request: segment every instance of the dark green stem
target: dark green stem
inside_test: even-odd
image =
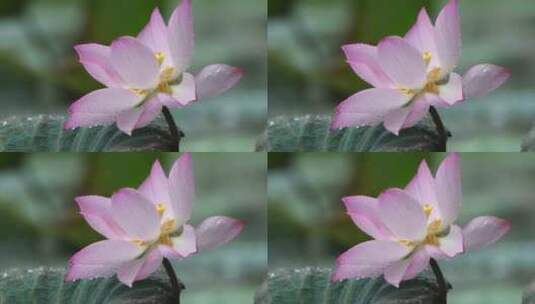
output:
[[[439,149],[440,150],[436,152],[446,152],[447,148],[447,141],[449,136],[446,130],[438,112],[435,107],[431,106],[429,110],[430,114],[432,118],[441,141]]]
[[[436,304],[445,304],[447,303],[447,299],[448,287],[438,264],[435,259],[430,259],[430,263],[432,270],[436,277],[438,286],[439,288],[440,298],[438,303]]]
[[[181,139],[186,136],[185,135],[177,126],[172,115],[169,110],[165,105],[162,109],[162,112],[167,123],[177,152],[181,151],[180,150],[180,145]]]
[[[180,299],[181,293],[185,288],[185,287],[182,282],[178,279],[176,275],[172,265],[168,259],[164,257],[163,261],[163,265],[169,277],[174,291],[175,291],[176,303],[180,304]]]

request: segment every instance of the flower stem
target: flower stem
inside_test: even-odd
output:
[[[178,153],[180,150],[180,145],[181,139],[186,136],[185,135],[177,126],[172,115],[169,110],[165,105],[162,109],[162,112],[168,125],[176,150]]]
[[[178,304],[180,304],[180,299],[181,293],[185,288],[184,284],[178,279],[176,275],[172,265],[168,259],[164,257],[163,261],[163,265],[171,281],[172,286],[175,292],[176,302]]]
[[[438,112],[435,107],[431,106],[429,110],[431,116],[435,125],[441,141],[439,151],[444,152],[446,152],[447,148],[447,142],[449,135],[446,130]]]
[[[434,258],[430,259],[430,264],[434,274],[435,274],[437,280],[438,288],[439,286],[440,299],[438,304],[446,304],[447,302],[447,297],[448,287],[438,264]]]

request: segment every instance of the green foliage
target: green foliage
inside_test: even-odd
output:
[[[525,291],[523,296],[522,303],[523,304],[535,304],[535,284],[531,284]]]
[[[255,304],[266,304],[270,303],[283,304],[305,303],[309,304],[324,303],[355,304],[394,304],[411,303],[430,304],[435,303],[439,297],[436,284],[432,279],[422,276],[412,280],[402,283],[399,289],[388,284],[381,278],[372,279],[350,280],[334,283],[330,282],[331,271],[327,269],[313,268],[303,268],[305,269],[282,270],[269,274],[267,281],[260,289],[256,296]]]
[[[0,123],[0,151],[5,152],[73,151],[80,152],[102,152],[137,151],[171,151],[173,147],[171,136],[166,129],[163,121],[157,121],[144,128],[134,131],[132,137],[124,134],[114,126],[83,128],[72,130],[66,130],[62,127],[66,117],[58,116],[41,115],[33,117],[12,117]]]
[[[88,8],[93,14],[92,19],[92,23],[87,25],[90,27],[91,38],[96,41],[104,41],[109,42],[118,37],[126,35],[135,36],[140,32],[143,27],[149,20],[152,10],[156,7],[160,7],[168,1],[162,0],[137,1],[125,0],[116,0],[112,1],[106,0],[92,0],[87,2]]]
[[[294,0],[271,0],[268,4],[268,15],[270,18],[287,15],[287,14],[292,13],[291,12],[296,1]]]
[[[0,2],[0,17],[12,15],[19,13],[27,3],[27,0],[22,0],[18,1],[4,1]]]
[[[430,0],[416,0],[408,2],[384,0],[364,0],[362,1],[352,1],[353,10],[355,13],[355,22],[359,25],[352,28],[356,31],[352,35],[355,42],[375,43],[385,36],[394,35],[404,35],[417,18],[418,13],[423,6],[429,10],[432,6]]]
[[[61,157],[51,154],[33,154],[25,159],[19,168],[7,170],[0,172],[0,208],[19,222],[18,228],[22,228],[24,223],[48,232],[53,224],[65,216],[66,212],[66,202],[71,200],[82,180],[83,162],[75,155],[65,155]]]
[[[268,122],[267,131],[259,141],[256,149],[260,151],[264,150],[274,152],[319,151],[371,152],[398,152],[421,151],[436,151],[440,145],[439,137],[433,128],[426,121],[412,128],[404,130],[397,136],[384,129],[383,126],[350,128],[332,131],[330,127],[330,117],[324,116],[309,116],[291,118],[285,117],[279,117]]]
[[[535,127],[533,128],[532,128],[528,135],[525,138],[522,144],[522,148],[521,146],[523,152],[534,152],[535,150]]]
[[[135,283],[131,289],[118,281],[115,277],[111,278],[88,280],[81,280],[71,283],[64,283],[65,270],[61,269],[40,267],[35,269],[24,270],[16,269],[5,272],[0,276],[0,302],[14,304],[38,303],[43,304],[53,303],[60,304],[123,304],[176,303],[176,299],[173,295],[170,283],[163,274],[156,275]]]

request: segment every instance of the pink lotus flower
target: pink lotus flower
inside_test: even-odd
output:
[[[184,107],[197,100],[219,94],[231,88],[238,83],[243,74],[241,70],[224,64],[208,65],[195,76],[187,72],[192,60],[194,44],[193,21],[191,7],[191,0],[183,0],[179,7],[173,12],[168,27],[158,9],[154,10],[150,22],[137,37],[121,37],[114,41],[110,47],[97,44],[83,44],[75,47],[81,62],[90,75],[108,88],[95,91],[83,97],[72,105],[69,110],[70,115],[64,126],[69,129],[73,128],[117,123],[119,129],[130,135],[134,129],[146,126],[158,116],[163,106],[170,108]]]
[[[110,198],[95,196],[76,197],[82,215],[90,226],[108,239],[90,245],[77,252],[70,260],[66,281],[111,276],[116,273],[120,281],[129,286],[134,282],[146,278],[160,266],[164,257],[168,259],[183,259],[192,255],[221,246],[233,239],[240,233],[244,226],[242,221],[223,216],[208,217],[196,229],[189,224],[194,194],[194,183],[191,164],[191,156],[186,153],[174,163],[168,179],[159,163],[155,161],[150,175],[137,190],[128,188],[121,189]]]
[[[454,257],[459,254],[489,245],[501,238],[511,227],[507,221],[495,217],[487,216],[477,217],[462,229],[455,224],[461,205],[461,181],[458,154],[450,154],[440,166],[434,178],[424,160],[421,164],[417,174],[405,189],[389,189],[376,198],[361,196],[345,197],[343,201],[351,218],[360,229],[375,239],[358,244],[338,257],[331,280],[335,281],[351,278],[359,278],[374,277],[383,274],[386,281],[398,288],[401,281],[413,279],[428,266],[431,258],[436,260]]]
[[[338,105],[332,124],[332,129],[356,126],[375,125],[383,122],[386,129],[397,135],[401,129],[410,128],[424,118],[430,107],[448,108],[463,100],[484,95],[498,88],[511,76],[507,69],[489,64],[483,64],[472,67],[463,77],[453,72],[459,60],[461,49],[460,17],[458,11],[458,0],[451,0],[442,11],[433,25],[425,9],[421,10],[417,22],[404,37],[386,37],[376,47],[364,44],[352,44],[343,46],[347,60],[357,75],[374,87],[357,93]]]

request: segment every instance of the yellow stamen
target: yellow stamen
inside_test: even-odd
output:
[[[414,95],[416,93],[413,89],[407,88],[399,88],[398,90],[403,94],[410,96]]]
[[[436,67],[438,68],[433,68],[427,75],[427,82],[429,83],[433,83],[438,82],[441,78],[441,72],[442,74],[441,68],[440,68]]]
[[[427,51],[423,53],[423,57],[422,55],[424,62],[425,60],[426,65],[428,65],[432,59],[432,54],[429,52]]]
[[[167,67],[161,71],[160,77],[160,81],[163,82],[168,82],[172,80],[173,80],[176,70],[172,67]]]
[[[402,245],[406,246],[407,247],[413,247],[415,246],[414,242],[411,241],[407,239],[401,239],[397,241]]]
[[[442,227],[442,223],[440,219],[436,219],[428,225],[427,230],[428,234],[433,234],[433,235],[441,232]]]
[[[172,94],[172,89],[168,82],[170,82],[174,80],[175,72],[177,71],[173,68],[171,67],[167,67],[161,71],[160,78],[160,82],[157,87],[157,91],[163,93],[168,94]]]
[[[438,237],[435,235],[430,234],[429,236],[428,234],[424,241],[425,244],[430,245],[438,246],[440,245],[440,241]]]
[[[155,246],[160,244],[162,245],[173,246],[172,235],[175,235],[175,233],[180,233],[176,226],[176,221],[173,219],[169,220],[165,220],[160,226],[160,232],[157,240],[146,241],[138,239],[134,239],[130,241],[132,243],[138,246],[144,247],[151,246]],[[161,217],[166,209],[163,203],[156,204],[156,209]]]
[[[176,222],[173,218],[172,220],[168,220],[163,223],[162,223],[160,228],[161,234],[167,234],[171,233],[175,230],[176,224]]]
[[[158,242],[160,244],[161,244],[169,246],[173,246],[173,243],[169,235],[170,234],[163,234],[159,237]]]
[[[159,92],[168,94],[172,94],[172,90],[168,82],[162,82],[158,85],[157,89]]]
[[[136,240],[132,240],[131,242],[136,245],[141,246],[146,246],[146,245],[145,241],[137,239]]]
[[[132,88],[134,89],[130,89],[130,91],[138,95],[142,95],[142,96],[147,94],[147,91],[143,89],[138,89]]]
[[[426,85],[424,89],[425,92],[430,93],[437,95],[440,93],[439,90],[439,88],[437,84],[432,82],[427,84]]]
[[[161,65],[162,65],[165,59],[165,54],[162,52],[158,52],[154,54],[154,55],[157,60],[160,66]]]
[[[433,206],[432,206],[429,204],[424,204],[423,206],[423,210],[427,217],[431,214],[433,210]]]
[[[159,215],[162,216],[164,213],[166,209],[165,205],[162,203],[160,203],[156,205],[156,209]]]

